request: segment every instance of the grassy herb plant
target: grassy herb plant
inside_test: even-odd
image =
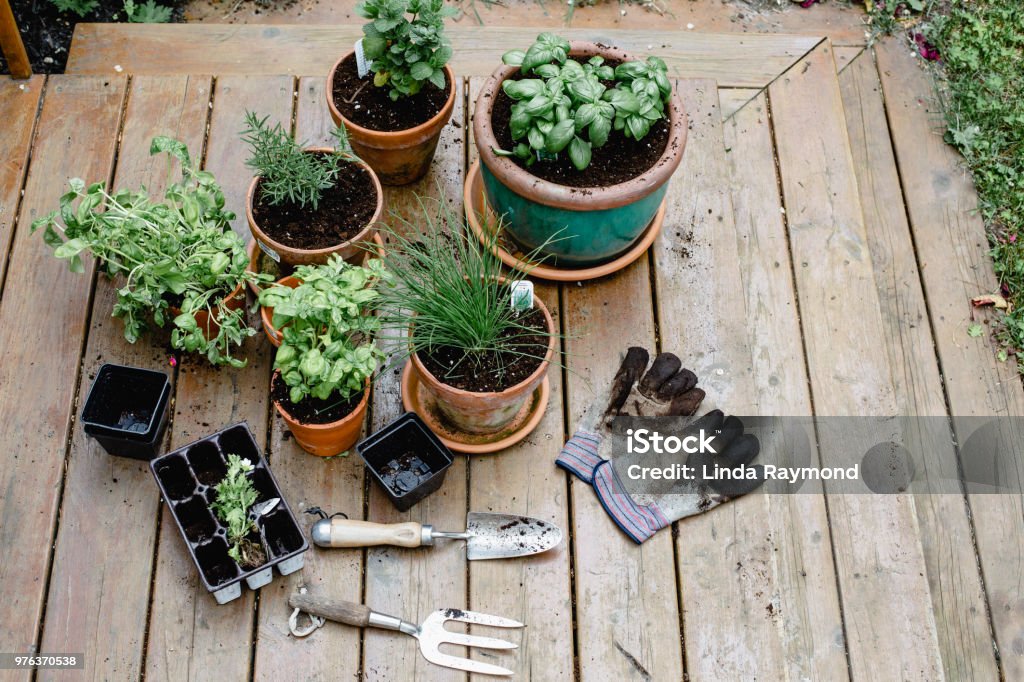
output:
[[[283,341],[277,352],[274,365],[289,388],[289,397],[294,404],[310,396],[324,401],[333,397],[343,402],[364,391],[366,381],[373,373],[382,355],[372,339],[379,327],[379,318],[369,314],[379,296],[375,284],[386,277],[379,261],[371,260],[366,267],[353,266],[334,254],[326,265],[296,267],[295,276],[302,283],[297,287],[274,286],[261,291],[260,304],[274,309],[272,324],[281,331]]]
[[[333,187],[344,164],[359,161],[351,149],[345,128],[340,126],[333,130],[336,144],[334,153],[318,154],[304,151],[305,144],[299,144],[279,122],[272,126],[268,124],[269,117],[260,118],[253,111],[245,114],[245,128],[242,132],[242,140],[249,146],[250,156],[246,164],[260,176],[260,190],[269,203],[276,205],[288,202],[316,210],[324,191]]]
[[[497,154],[517,157],[528,165],[554,157],[565,150],[575,168],[581,171],[589,167],[593,148],[604,147],[613,131],[619,131],[628,138],[639,140],[646,136],[655,122],[666,117],[666,105],[672,92],[665,62],[657,57],[622,63],[613,68],[599,55],[581,63],[569,57],[570,43],[565,39],[550,33],[542,33],[528,50],[512,50],[502,55],[505,64],[519,67],[522,74],[529,77],[518,80],[508,79],[501,84],[504,91],[514,102],[511,112],[510,127],[513,140],[518,142],[512,150],[494,150]]]
[[[548,342],[530,345],[523,339],[552,336],[551,332],[526,326],[521,322],[524,314],[511,308],[508,288],[497,283],[503,275],[502,263],[493,250],[500,230],[490,230],[485,223],[485,233],[492,235],[484,245],[469,233],[446,202],[440,201],[436,210],[432,210],[420,198],[421,213],[414,224],[398,218],[406,227],[402,232],[388,229],[389,245],[381,259],[392,280],[383,288],[380,312],[388,339],[402,339],[401,350],[391,361],[403,361],[410,353],[430,354],[437,349],[448,347],[461,351],[462,360],[450,369],[450,377],[468,372],[500,379],[505,371],[501,359],[524,357],[542,358],[547,354]],[[497,358],[500,364],[489,370],[487,358]],[[411,326],[413,331],[406,344],[404,334]]]
[[[394,100],[419,93],[427,81],[442,90],[445,86],[444,66],[452,56],[452,49],[444,33],[444,19],[458,13],[457,9],[445,5],[443,0],[364,0],[357,7],[358,15],[370,20],[363,28],[364,37],[362,44],[365,57],[371,61],[375,87],[389,87],[389,97]]]
[[[243,366],[246,362],[232,355],[235,348],[256,331],[247,326],[244,310],[230,310],[221,304],[226,295],[243,282],[270,281],[268,277],[247,272],[248,258],[243,240],[231,230],[229,222],[235,215],[225,209],[225,198],[212,173],[196,169],[183,142],[160,136],[151,141],[151,154],[166,152],[180,161],[184,178],[167,189],[162,203],[155,203],[144,189],[108,192],[103,182],[86,186],[81,179],[72,179],[69,191],[60,198],[60,210],[32,222],[32,232],[43,229],[43,238],[57,257],[68,261],[71,271],[84,272],[81,253],[90,253],[96,258],[99,269],[111,278],[123,278],[112,314],[124,321],[124,337],[133,344],[146,329],[150,320],[162,328],[169,320],[170,309],[175,306],[181,312],[173,317],[172,346],[182,351],[204,353],[211,363]],[[216,336],[207,340],[194,315],[203,311],[216,317],[220,328]]]
[[[230,546],[227,554],[241,566],[251,569],[266,562],[266,555],[261,544],[248,539],[250,534],[258,531],[255,521],[250,517],[250,510],[257,500],[258,494],[248,475],[254,468],[250,461],[233,454],[227,454],[228,470],[223,480],[215,486],[216,500],[211,506],[217,516],[227,527],[227,541]]]

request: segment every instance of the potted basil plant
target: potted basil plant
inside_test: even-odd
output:
[[[443,0],[365,0],[357,6],[358,14],[370,21],[363,26],[364,35],[357,48],[341,57],[332,68],[327,79],[327,100],[333,120],[348,129],[354,151],[375,170],[385,185],[408,185],[425,175],[432,161],[441,131],[452,115],[456,90],[454,73],[447,64],[453,50],[444,33],[444,19],[457,13],[456,8],[446,7]]]
[[[677,94],[672,89],[665,62],[655,56],[639,61],[619,49],[596,43],[569,40],[544,32],[528,50],[511,50],[503,55],[504,64],[487,80],[477,100],[473,124],[486,200],[496,214],[506,216],[508,234],[527,251],[539,249],[557,263],[579,268],[606,262],[627,251],[651,223],[667,191],[667,182],[680,163],[686,142],[687,118]]]
[[[167,152],[180,162],[184,178],[167,189],[162,203],[154,201],[144,189],[109,192],[103,182],[86,186],[81,179],[72,179],[69,191],[60,198],[60,210],[32,222],[32,232],[42,229],[44,241],[52,248],[56,257],[67,260],[72,271],[83,272],[81,253],[92,254],[101,272],[121,282],[112,316],[123,319],[125,339],[134,344],[151,322],[160,327],[172,322],[171,344],[174,349],[204,354],[211,363],[244,367],[245,360],[233,355],[245,338],[257,332],[246,324],[245,285],[270,279],[247,270],[248,258],[244,242],[229,226],[234,214],[224,209],[225,198],[212,173],[195,168],[184,143],[165,137],[155,137],[151,145],[151,154]]]
[[[259,298],[280,337],[280,345],[275,356],[271,393],[275,406],[302,448],[313,455],[332,456],[348,451],[359,437],[368,404],[370,378],[382,356],[373,339],[380,322],[371,312],[379,296],[375,286],[385,275],[378,260],[370,260],[365,267],[348,264],[335,254],[325,265],[296,267],[294,287],[284,283],[264,289]]]

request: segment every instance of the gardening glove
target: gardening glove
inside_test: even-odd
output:
[[[698,452],[678,455],[695,473],[694,478],[659,482],[660,486],[642,494],[628,492],[613,461],[612,422],[618,416],[657,417],[692,417],[705,397],[704,391],[696,387],[698,380],[693,372],[683,367],[679,358],[671,353],[658,354],[648,370],[649,352],[644,348],[630,347],[610,386],[587,407],[573,436],[564,446],[556,463],[593,487],[600,502],[615,523],[635,542],[641,543],[674,521],[703,512],[755,489],[763,482],[760,467],[756,479],[703,479],[702,472],[715,466],[731,468],[749,464],[760,452],[760,444],[755,435],[744,433],[743,423],[737,417],[727,417],[719,410],[713,410],[688,424],[678,436],[714,434],[711,444],[716,454]]]

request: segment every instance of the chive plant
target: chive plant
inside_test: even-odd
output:
[[[404,230],[383,229],[390,242],[381,259],[392,278],[383,291],[379,308],[385,333],[381,338],[399,338],[411,328],[411,335],[396,361],[401,361],[413,353],[430,355],[443,348],[456,349],[461,358],[449,371],[447,377],[468,374],[503,379],[508,362],[524,357],[544,359],[552,332],[524,325],[525,313],[512,309],[508,284],[498,282],[504,275],[501,262],[495,253],[502,225],[488,225],[485,217],[481,217],[486,237],[483,243],[470,234],[445,201],[437,201],[437,211],[429,210],[425,199],[417,197],[420,209],[416,224],[396,215]],[[524,260],[534,263],[539,250]],[[531,340],[544,337],[542,344]]]

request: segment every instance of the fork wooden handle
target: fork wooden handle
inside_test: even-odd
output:
[[[358,627],[368,627],[370,619],[371,609],[367,606],[346,601],[329,599],[309,594],[292,594],[289,599],[289,607],[296,608],[310,615],[319,616],[329,620],[339,622]]]

